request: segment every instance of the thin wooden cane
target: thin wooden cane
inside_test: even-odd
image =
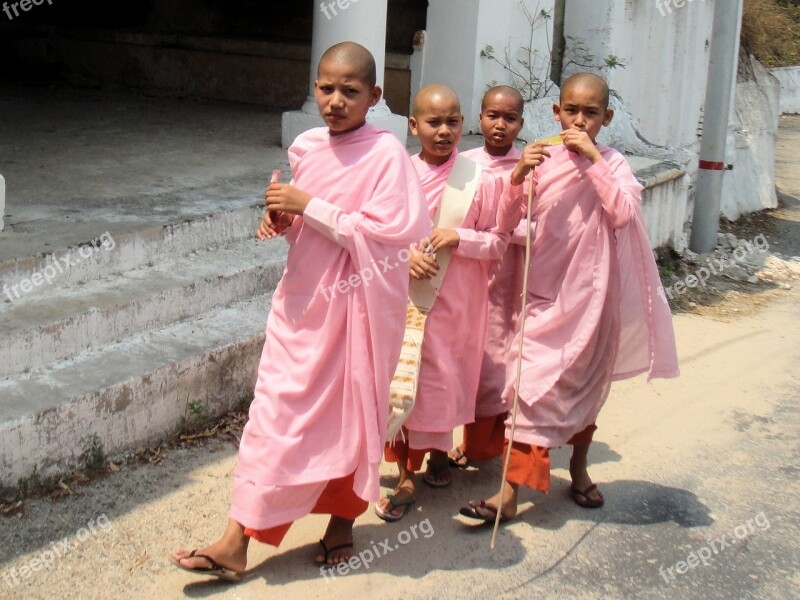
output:
[[[530,178],[527,202],[527,221],[525,251],[525,258],[522,291],[522,303],[518,319],[520,324],[516,379],[514,390],[514,399],[512,409],[510,433],[508,447],[504,461],[503,470],[496,517],[492,535],[490,549],[494,549],[502,511],[505,485],[510,462],[510,458],[513,444],[519,400],[519,388],[521,380],[522,356],[525,325],[525,313],[529,270],[531,255],[531,218],[534,183],[534,169],[530,173]]]

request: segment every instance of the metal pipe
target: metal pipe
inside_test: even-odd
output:
[[[710,59],[705,103],[703,136],[701,141],[700,158],[695,197],[690,244],[692,251],[699,253],[711,252],[716,246],[717,241],[728,128],[735,85],[735,67],[737,63],[743,0],[715,0],[714,17],[710,51]]]

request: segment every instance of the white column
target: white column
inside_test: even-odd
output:
[[[351,41],[361,44],[373,54],[376,63],[377,85],[383,87],[384,80],[387,10],[387,0],[313,0],[315,4],[313,27],[312,49],[309,82],[309,95],[301,110],[284,113],[282,121],[282,146],[287,148],[299,134],[311,128],[324,125],[314,98],[314,83],[320,58],[328,48],[340,42]],[[392,132],[405,144],[407,136],[407,118],[392,113],[382,98],[380,103],[369,111],[368,121]]]
[[[5,180],[0,173],[0,230],[1,232],[4,228],[5,199]]]
[[[419,76],[412,72],[412,80],[424,85],[436,82],[450,85],[460,97],[467,131],[477,131],[480,103],[489,83],[509,84],[514,83],[498,64],[480,56],[486,46],[491,45],[502,63],[507,50],[512,61],[527,58],[523,48],[530,44],[540,52],[541,58],[535,60],[534,71],[540,77],[548,77],[550,68],[547,38],[553,21],[539,20],[533,32],[518,0],[429,0],[422,64],[416,66]],[[538,0],[534,5],[540,10],[552,12],[555,0]],[[419,90],[411,88],[412,96]]]

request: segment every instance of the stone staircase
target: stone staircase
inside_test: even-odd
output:
[[[217,417],[251,398],[271,294],[282,273],[288,248],[283,241],[258,242],[253,235],[263,211],[259,205],[120,236],[105,235],[88,243],[47,254],[0,262],[0,489],[15,486],[21,477],[57,475],[79,464],[84,453],[94,447],[110,455],[172,435],[188,416]]]

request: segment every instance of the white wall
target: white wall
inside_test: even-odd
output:
[[[520,8],[520,0],[429,0],[425,46],[423,53],[421,85],[437,82],[448,84],[456,90],[461,100],[468,130],[476,132],[481,100],[489,82],[496,81],[501,84],[509,83],[508,76],[500,66],[480,57],[480,51],[488,45],[493,46],[497,57],[502,61],[507,47],[513,59],[522,47],[530,45],[531,29]],[[549,76],[549,49],[547,40],[552,37],[552,19],[534,32],[532,48],[540,49],[544,61],[539,64],[541,78]],[[525,4],[534,14],[544,9],[552,14],[555,0],[525,0]],[[412,89],[412,95],[418,90]]]
[[[735,166],[732,171],[725,172],[720,210],[728,219],[737,219],[741,214],[777,207],[775,168],[775,147],[780,115],[780,82],[760,63],[752,57],[749,61],[751,72],[740,77],[736,88],[732,130],[730,134],[726,161]]]
[[[787,67],[771,69],[771,73],[779,80],[781,88],[780,103],[780,107],[781,113],[800,113],[800,66]]]
[[[663,4],[660,12],[655,0],[634,0],[607,2],[592,0],[568,0],[565,24],[566,35],[581,37],[599,61],[611,53],[628,63],[627,67],[610,70],[605,73],[612,88],[617,90],[636,119],[639,132],[652,143],[670,146],[694,146],[697,142],[697,130],[705,95],[709,54],[708,41],[712,30],[714,1],[710,0],[689,0],[679,9],[672,0],[671,13]]]

